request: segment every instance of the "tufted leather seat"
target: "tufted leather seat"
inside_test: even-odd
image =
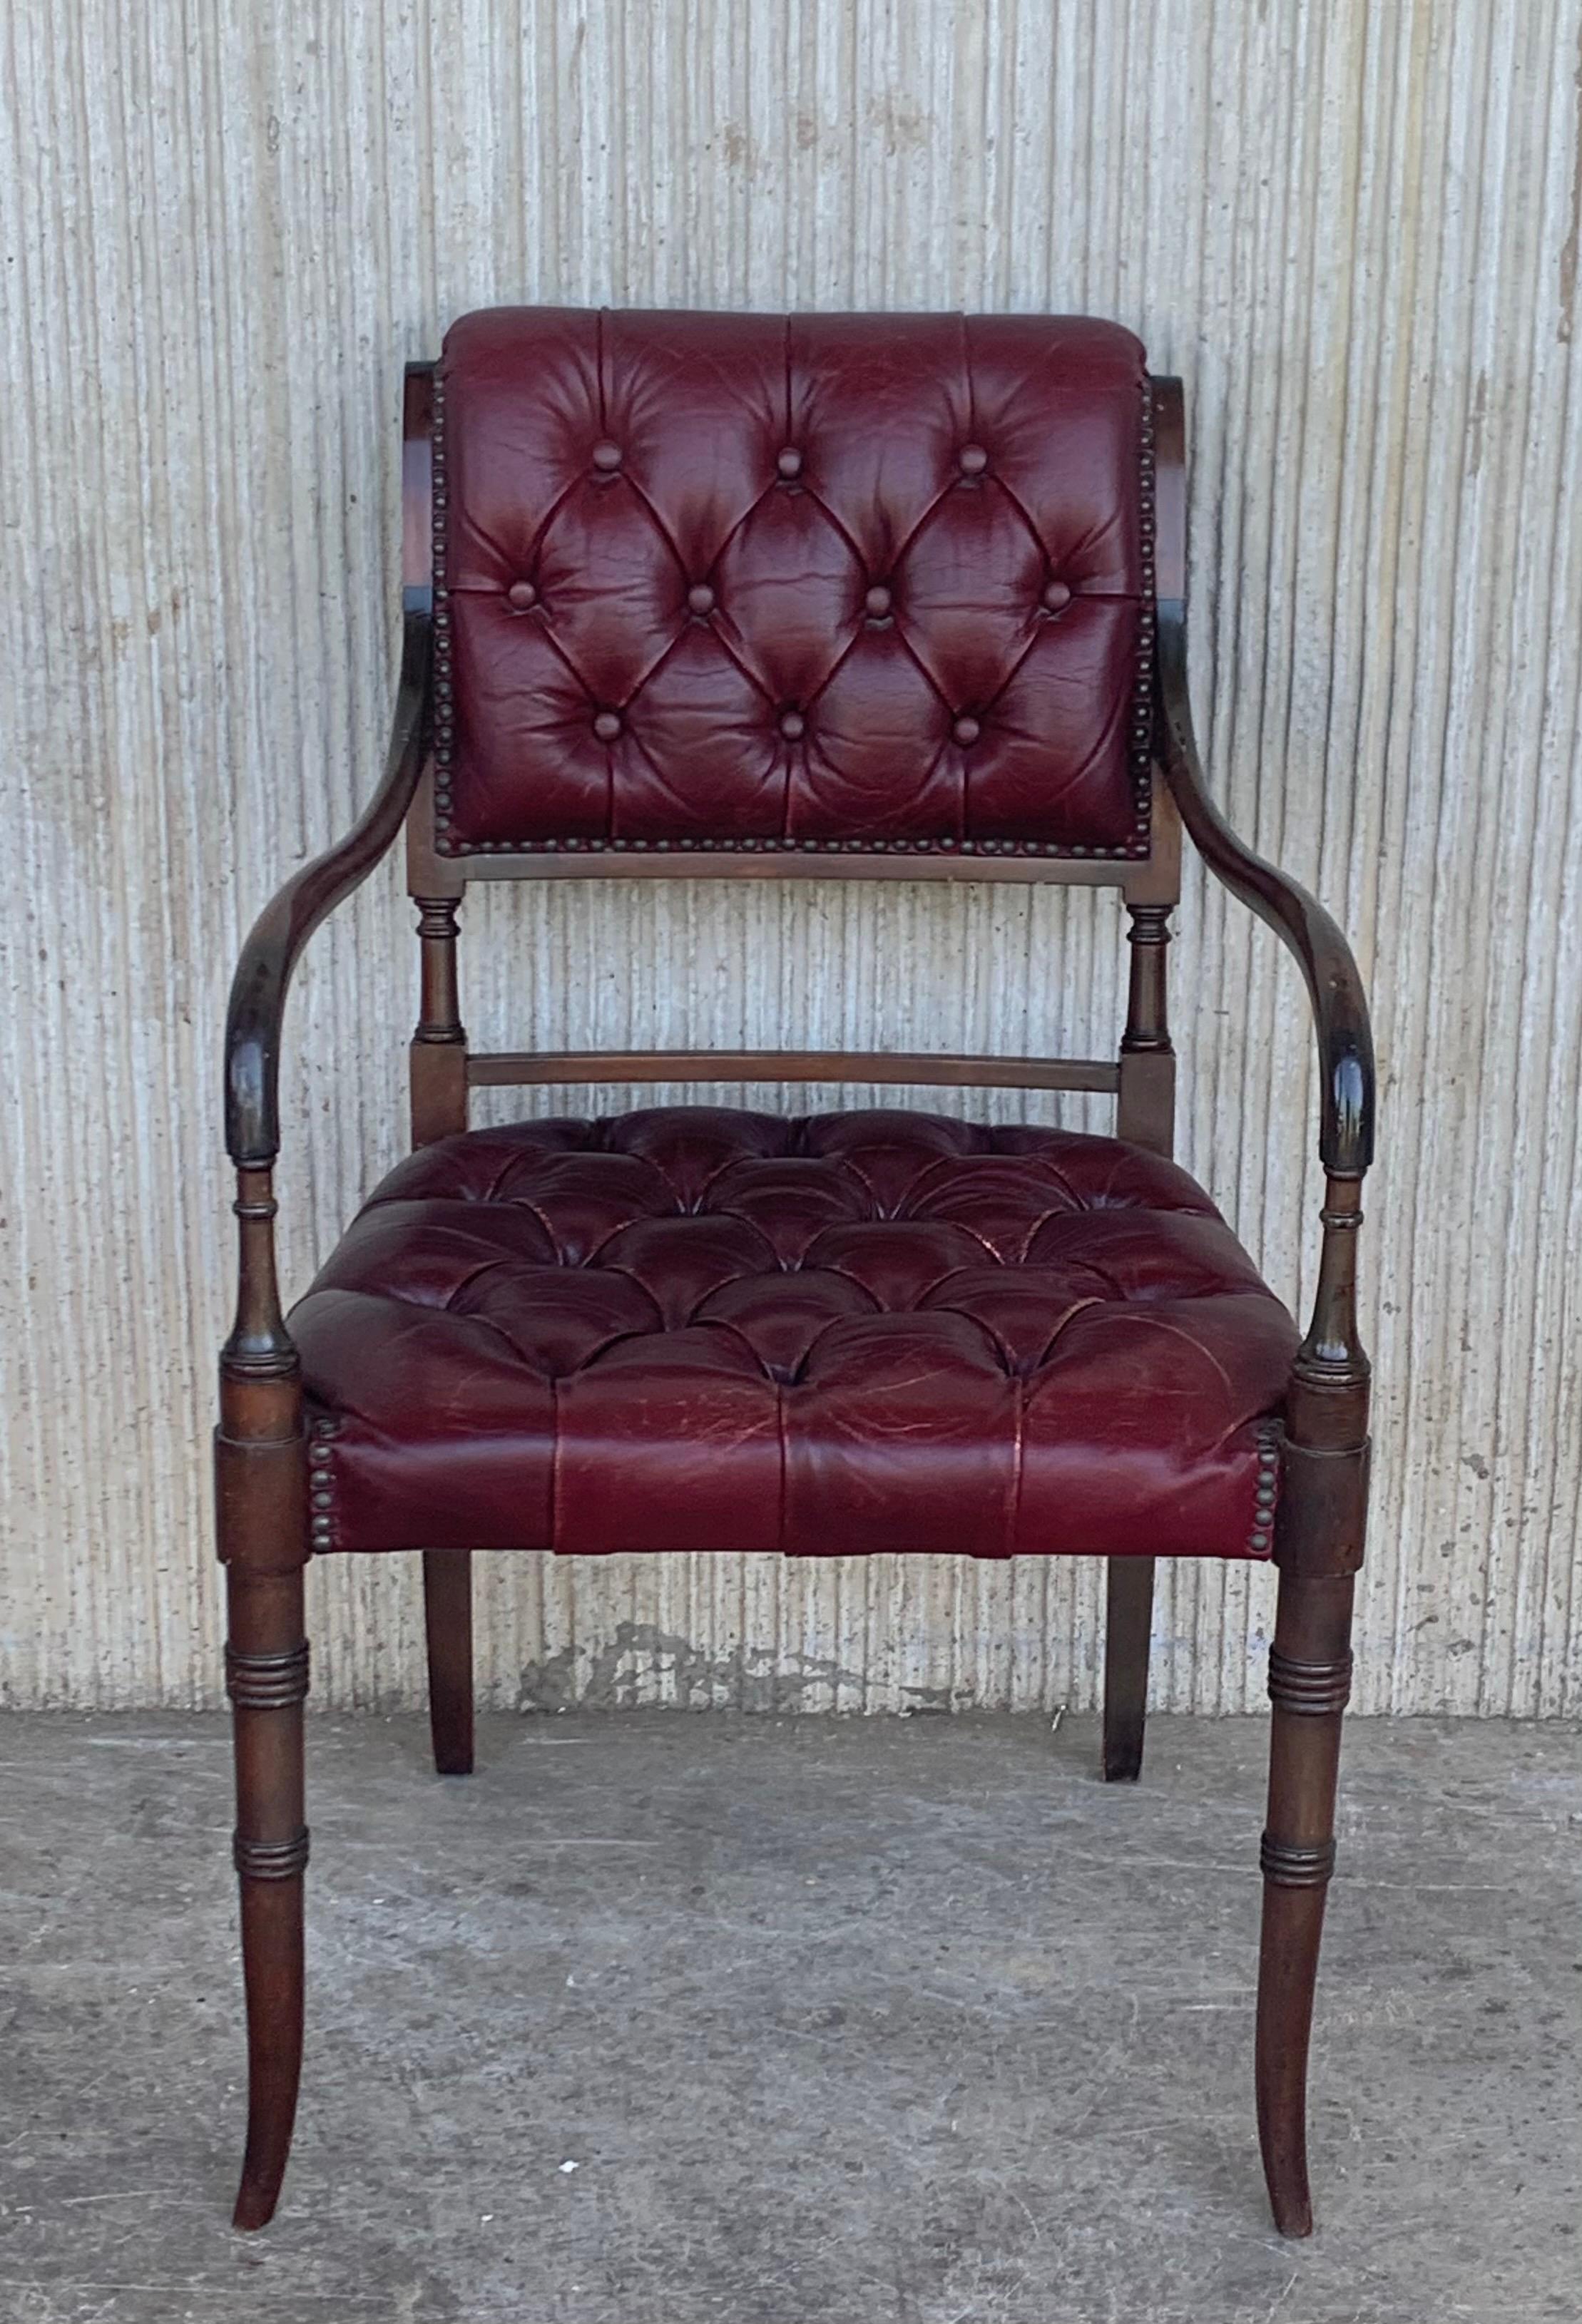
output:
[[[380,1185],[291,1319],[318,1416],[311,1450],[315,1543],[321,1548],[780,1549],[815,1555],[857,1550],[1267,1554],[1277,1461],[1272,1430],[1298,1340],[1294,1326],[1199,1187],[1175,1165],[1115,1140],[1029,1128],[991,1128],[897,1110],[785,1119],[744,1111],[675,1108],[464,1133],[414,1154]]]

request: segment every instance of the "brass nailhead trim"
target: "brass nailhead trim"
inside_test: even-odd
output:
[[[1261,1557],[1268,1556],[1272,1547],[1274,1513],[1278,1498],[1282,1432],[1278,1423],[1265,1424],[1259,1431],[1254,1519],[1248,1541],[1249,1554]]]
[[[1285,1711],[1306,1715],[1327,1715],[1343,1711],[1350,1698],[1353,1662],[1350,1652],[1335,1663],[1309,1663],[1295,1660],[1271,1650],[1267,1689],[1272,1704]]]
[[[310,1649],[306,1641],[295,1647],[268,1655],[239,1653],[227,1642],[225,1650],[226,1691],[233,1703],[243,1708],[266,1710],[287,1708],[306,1699],[310,1683]]]
[[[433,666],[436,710],[434,734],[436,851],[445,855],[456,852],[449,833],[454,753],[453,659],[447,549],[448,461],[445,435],[445,385],[442,369],[437,365],[433,376],[431,414],[431,456],[433,484],[431,520],[431,562],[434,607]]]
[[[287,1840],[269,1841],[252,1840],[236,1831],[233,1837],[233,1857],[236,1871],[245,1879],[263,1881],[282,1881],[301,1876],[309,1863],[310,1832],[305,1826]]]
[[[1146,857],[1150,852],[1152,791],[1151,760],[1152,685],[1155,629],[1156,568],[1155,431],[1153,383],[1145,375],[1143,387],[1139,461],[1139,533],[1142,587],[1132,711],[1132,786],[1134,814],[1133,838],[1124,852],[1129,856]]]
[[[1318,1887],[1327,1885],[1333,1874],[1337,1850],[1334,1839],[1309,1845],[1282,1841],[1265,1832],[1262,1837],[1260,1853],[1261,1870],[1271,1886],[1297,1888]]]
[[[310,1526],[310,1545],[316,1553],[335,1547],[333,1448],[338,1425],[332,1417],[321,1416],[312,1422],[308,1450]]]
[[[1063,845],[1018,840],[970,840],[946,836],[927,840],[842,839],[801,839],[776,835],[738,840],[553,837],[518,841],[458,842],[447,836],[439,852],[453,855],[633,853],[722,853],[793,852],[826,854],[841,853],[921,856],[955,853],[989,857],[995,855],[1058,860],[1130,861],[1148,854],[1145,840],[1111,847]],[[436,820],[449,825],[449,794],[441,817],[439,792],[436,790]]]

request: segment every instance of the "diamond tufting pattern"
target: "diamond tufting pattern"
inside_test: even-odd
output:
[[[426,1148],[393,1170],[365,1207],[291,1319],[317,1416],[312,1452],[314,1544],[320,1548],[779,1549],[814,1555],[865,1550],[1267,1554],[1274,1493],[1271,1436],[1298,1336],[1202,1189],[1175,1166],[1119,1141],[1028,1127],[989,1128],[900,1110],[791,1118],[688,1106],[469,1132]]]
[[[1143,348],[1120,327],[1084,318],[943,316],[776,317],[515,309],[468,315],[447,335],[438,401],[436,825],[441,853],[555,848],[843,848],[1142,856],[1148,844],[1147,686],[1152,613],[1150,421]]]

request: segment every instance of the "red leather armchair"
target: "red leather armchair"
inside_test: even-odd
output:
[[[1207,798],[1186,689],[1182,397],[1121,328],[1071,318],[664,316],[518,309],[466,317],[406,385],[403,663],[385,776],[360,824],[269,905],[243,950],[227,1026],[227,1145],[238,1174],[240,1303],[223,1355],[217,1501],[228,1600],[251,2099],[238,2225],[268,2220],[285,2170],[301,2062],[302,1983],[304,1565],[310,1554],[423,1553],[434,1754],[445,1773],[472,1766],[469,1557],[475,1550],[866,1549],[1104,1555],[1109,1562],[1104,1773],[1134,1778],[1141,1764],[1154,1557],[1272,1557],[1280,1570],[1256,2061],[1261,2141],[1277,2224],[1307,2233],[1306,2059],[1365,1501],[1367,1365],[1356,1336],[1353,1261],[1374,1109],[1369,1023],[1355,966],[1335,924],[1301,890],[1243,848]],[[458,905],[473,880],[610,875],[1063,880],[1119,888],[1132,945],[1128,1019],[1112,1059],[474,1054],[457,1003]],[[1164,966],[1182,823],[1217,875],[1284,937],[1307,973],[1321,1062],[1322,1255],[1316,1312],[1304,1340],[1203,1192],[1170,1160],[1174,1087]],[[288,1320],[272,1250],[279,1043],[286,985],[305,939],[404,826],[421,943],[421,1009],[412,1051],[413,1155],[380,1185]],[[468,1131],[470,1085],[673,1079],[691,1066],[708,1079],[847,1079],[1102,1090],[1117,1099],[1115,1139],[884,1110],[811,1117],[684,1107]]]

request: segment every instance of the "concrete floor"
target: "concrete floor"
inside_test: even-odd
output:
[[[1153,1721],[1144,1784],[1134,1793],[1096,1782],[1095,1723],[968,1719],[858,1722],[634,1713],[486,1721],[471,1782],[435,1779],[417,1721],[314,1720],[309,2060],[295,2158],[274,2227],[245,2239],[227,2226],[242,2111],[226,1729],[218,1720],[11,1717],[0,1723],[5,1849],[0,1917],[0,2319],[17,2324],[1573,2324],[1582,2312],[1578,2032],[1582,2030],[1582,1757],[1574,1728],[1354,1722],[1321,2006],[1313,2123],[1319,2236],[1305,2247],[1280,2243],[1264,2215],[1248,2091],[1263,1730],[1257,1722]]]

